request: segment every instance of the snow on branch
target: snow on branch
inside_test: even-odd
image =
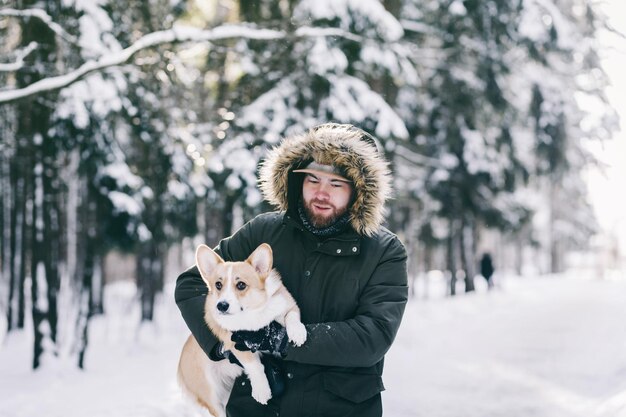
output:
[[[402,28],[406,31],[422,34],[431,35],[431,34],[438,35],[444,35],[445,33],[440,29],[427,24],[415,21],[404,19],[400,21]]]
[[[2,9],[0,12],[0,16],[6,16],[28,18],[33,17],[39,19],[44,23],[57,35],[68,42],[76,45],[79,41],[73,36],[66,32],[64,28],[53,20],[51,16],[41,9],[26,9],[22,10],[12,9]]]
[[[426,166],[430,167],[435,168],[449,169],[450,168],[437,159],[426,156],[415,152],[411,150],[404,146],[400,146],[398,150],[396,150],[395,154],[410,163],[419,166]]]
[[[17,52],[16,61],[11,63],[0,63],[0,72],[13,72],[18,70],[22,68],[24,64],[24,59],[32,52],[37,48],[38,44],[36,42],[32,42],[21,50]]]
[[[0,103],[8,103],[46,92],[57,90],[68,86],[91,73],[126,63],[139,51],[165,44],[189,42],[208,42],[236,38],[244,38],[258,40],[276,40],[288,38],[313,37],[325,36],[330,37],[341,37],[355,41],[360,41],[360,37],[340,29],[328,28],[312,28],[302,27],[292,34],[281,31],[254,28],[247,25],[222,25],[207,31],[188,27],[176,27],[169,30],[159,31],[147,34],[125,49],[108,54],[96,60],[89,60],[76,69],[66,74],[43,79],[23,88],[17,89],[0,91]]]
[[[295,32],[296,37],[340,37],[356,42],[361,42],[365,39],[363,37],[346,31],[341,29],[333,28],[325,28],[303,27],[299,27]]]

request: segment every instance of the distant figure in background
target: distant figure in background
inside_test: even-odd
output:
[[[480,261],[480,268],[481,274],[487,282],[489,289],[492,289],[494,285],[493,283],[492,276],[494,272],[494,268],[493,264],[492,259],[489,253],[484,253]]]

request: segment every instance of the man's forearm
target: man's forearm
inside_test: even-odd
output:
[[[397,331],[397,326],[386,324],[374,319],[364,316],[340,322],[306,324],[308,335],[307,340],[302,347],[288,346],[286,353],[286,359],[309,364],[327,366],[354,367],[367,367],[372,366],[380,361],[388,350],[392,343]],[[404,309],[404,305],[397,307],[400,314]]]

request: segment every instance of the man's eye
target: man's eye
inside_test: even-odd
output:
[[[220,282],[216,282],[215,286],[218,291],[220,291],[222,288],[222,283]]]
[[[248,286],[243,282],[239,282],[236,284],[236,288],[241,291],[245,289]]]

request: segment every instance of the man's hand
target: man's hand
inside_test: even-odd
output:
[[[258,351],[263,353],[267,353],[284,357],[288,339],[286,331],[284,327],[275,321],[274,321],[267,326],[261,329],[254,331],[236,331],[232,333],[231,339],[235,344],[236,349],[242,351],[248,350],[254,352]]]
[[[232,363],[243,367],[241,363],[237,359],[231,352],[223,349],[223,343],[219,342],[220,343],[216,343],[209,353],[209,358],[213,361],[220,361],[224,359],[228,359]]]

